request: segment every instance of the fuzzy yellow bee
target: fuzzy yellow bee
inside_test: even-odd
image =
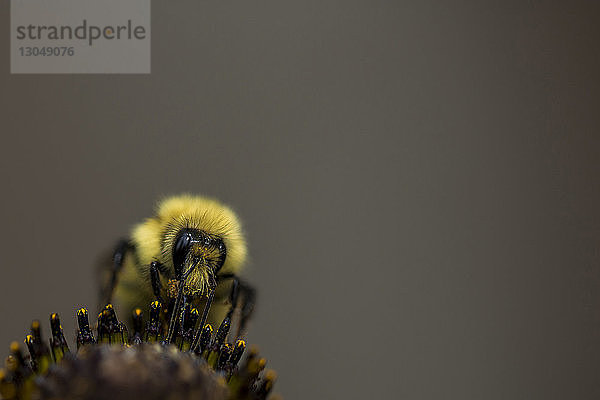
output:
[[[246,243],[238,217],[231,209],[216,200],[200,196],[180,195],[167,198],[159,202],[154,216],[133,227],[129,239],[119,242],[114,253],[108,277],[102,288],[104,304],[113,302],[123,309],[132,309],[145,306],[156,299],[166,304],[171,301],[172,315],[177,315],[188,303],[205,311],[203,319],[213,323],[222,319],[227,313],[231,314],[238,305],[241,311],[238,335],[252,312],[254,300],[254,289],[237,277],[246,260],[247,250]]]

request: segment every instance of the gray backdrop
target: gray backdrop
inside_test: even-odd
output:
[[[96,302],[92,268],[97,256],[150,212],[160,195],[185,191],[215,195],[236,208],[246,225],[252,259],[245,276],[259,287],[260,297],[250,336],[280,375],[276,388],[288,399],[378,399],[597,399],[600,395],[599,149],[599,10],[591,1],[555,6],[540,2],[464,2],[304,1],[152,2],[152,74],[144,76],[9,75],[8,2],[1,2],[0,76],[2,143],[0,156],[2,191],[0,200],[2,272],[0,280],[0,344],[23,338],[32,317],[46,320],[52,310],[62,314],[67,335],[73,339],[75,308]]]

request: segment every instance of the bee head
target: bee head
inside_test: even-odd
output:
[[[226,249],[223,241],[220,237],[195,228],[183,228],[176,234],[172,249],[172,257],[174,270],[176,279],[183,283],[184,294],[194,296],[207,293],[208,288],[215,285],[215,277],[224,264],[226,256]]]

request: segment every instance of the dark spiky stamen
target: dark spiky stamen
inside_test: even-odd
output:
[[[214,299],[215,291],[215,286],[211,286],[207,301],[205,305],[198,329],[193,340],[190,351],[194,352],[198,351],[198,348],[202,333],[203,333],[202,329],[205,325],[208,315],[211,306]]]
[[[12,375],[8,371],[4,369],[0,369],[0,395],[4,399],[9,399],[16,398],[17,394],[17,388],[16,384],[12,379]]]
[[[160,315],[162,309],[162,305],[159,301],[155,301],[151,303],[150,312],[150,318],[147,325],[146,330],[146,334],[145,341],[150,342],[157,342],[161,339],[162,335],[162,323]]]
[[[109,344],[122,342],[123,336],[123,325],[118,320],[114,308],[111,304],[107,304],[100,314],[98,324],[98,342]]]
[[[23,377],[30,374],[30,370],[27,366],[25,362],[25,358],[19,346],[18,342],[12,342],[10,346],[10,354],[11,360],[12,366],[11,364],[11,369],[18,370]]]
[[[214,375],[215,382],[227,383],[230,399],[256,400],[263,399],[270,393],[274,380],[274,374],[267,372],[261,377],[266,361],[258,356],[256,349],[250,350],[247,359],[238,366],[246,346],[244,340],[239,340],[233,345],[225,341],[232,321],[226,316],[215,334],[208,323],[202,328],[198,346],[202,353],[184,351],[190,345],[195,322],[198,318],[197,310],[185,307],[186,319],[180,336],[176,338],[183,351],[177,351],[177,347],[154,345],[151,350],[145,342],[157,341],[162,331],[161,319],[170,319],[168,314],[162,315],[162,304],[154,301],[150,306],[150,316],[145,333],[141,309],[136,309],[133,314],[133,336],[129,336],[124,324],[118,320],[114,309],[108,304],[100,314],[98,321],[98,337],[110,342],[111,347],[99,340],[96,345],[86,334],[90,330],[89,319],[86,309],[78,309],[77,316],[79,328],[77,337],[80,348],[77,354],[65,357],[68,347],[61,347],[61,343],[66,344],[58,315],[54,314],[50,317],[53,336],[50,340],[55,360],[60,361],[58,368],[47,368],[52,361],[42,339],[39,322],[32,323],[32,332],[25,341],[29,350],[31,363],[24,357],[16,343],[11,346],[11,352],[6,364],[6,370],[0,370],[0,395],[5,399],[31,399],[35,390],[43,391],[43,398],[66,398],[66,393],[73,395],[79,390],[87,390],[88,396],[106,389],[106,376],[93,376],[102,365],[111,365],[112,371],[108,376],[118,377],[128,374],[127,367],[114,360],[134,359],[144,360],[147,355],[137,353],[152,351],[160,359],[178,364],[184,360],[192,361],[197,368],[204,368]],[[140,376],[149,375],[155,365],[136,364],[136,369],[143,369]],[[76,388],[74,382],[82,382],[82,371],[86,371],[85,384]],[[128,349],[130,355],[124,358],[117,356]],[[158,385],[171,385],[169,379]],[[115,345],[124,349],[120,351],[107,349],[115,349]],[[147,389],[141,386],[136,389],[142,392]],[[215,371],[224,379],[218,380]],[[40,367],[45,359],[46,368]],[[125,368],[118,372],[114,369]],[[180,379],[175,375],[172,379]],[[110,355],[111,361],[106,360]]]
[[[119,343],[118,339],[119,341],[120,339],[120,343],[126,346],[130,345],[129,344],[129,335],[128,330],[125,324],[121,321],[120,320],[118,324],[119,330],[119,334],[117,338],[117,343]]]
[[[213,341],[209,347],[209,351],[207,357],[207,361],[212,368],[217,368],[218,362],[222,348],[230,328],[231,322],[229,315],[227,315],[223,320],[216,333]]]
[[[223,320],[216,333],[215,336],[212,346],[217,348],[221,347],[219,346],[224,343],[226,339],[230,329],[231,323],[231,318],[228,314]]]
[[[171,314],[168,331],[165,341],[166,344],[170,344],[173,342],[174,336],[176,329],[177,324],[178,326],[178,319],[181,313],[181,305],[183,297],[183,291],[182,286],[184,285],[180,282],[176,299]]]
[[[31,335],[36,343],[42,343],[41,332],[41,325],[39,321],[38,320],[34,320],[31,324]]]
[[[144,328],[143,319],[143,313],[140,308],[136,308],[133,313],[133,332],[134,330],[133,336],[131,340],[132,344],[141,344],[143,341]]]
[[[184,316],[181,329],[180,334],[176,340],[176,344],[179,349],[183,351],[187,351],[190,349],[191,345],[194,335],[195,330],[195,326],[199,316],[199,314],[196,308],[191,308],[191,306],[188,302],[184,311]]]
[[[34,339],[32,335],[27,335],[24,341],[27,347],[29,352],[31,355],[31,363],[32,367],[36,372],[37,370],[37,356],[36,352]]]
[[[218,361],[216,367],[217,370],[225,370],[228,366],[228,362],[230,358],[233,351],[233,347],[228,343],[224,343],[220,348],[220,355],[219,353]]]
[[[49,349],[42,339],[39,321],[32,322],[31,334],[24,339],[30,354],[29,360],[23,356],[17,344],[13,344],[4,370],[0,370],[0,395],[4,399],[30,400],[36,389],[45,398],[73,399],[65,394],[77,395],[78,400],[96,395],[106,388],[106,379],[118,381],[139,368],[142,376],[150,376],[158,364],[139,363],[132,369],[130,365],[125,366],[123,360],[143,360],[151,352],[169,366],[168,371],[177,371],[185,362],[194,366],[180,377],[174,375],[173,379],[184,379],[194,374],[194,369],[205,369],[215,382],[223,387],[227,384],[230,399],[257,400],[266,398],[273,386],[274,374],[267,373],[261,378],[266,362],[254,349],[250,351],[246,361],[238,365],[246,347],[244,340],[237,340],[234,345],[227,342],[232,323],[233,311],[238,302],[239,285],[234,282],[230,299],[232,306],[214,334],[212,326],[206,322],[215,295],[216,283],[214,275],[210,275],[207,298],[201,318],[183,291],[191,268],[176,283],[177,297],[166,307],[159,301],[151,302],[148,322],[145,327],[141,308],[134,310],[132,322],[133,332],[130,336],[124,323],[118,320],[115,310],[111,304],[107,304],[98,315],[96,338],[91,331],[88,310],[80,307],[77,312],[77,354],[70,354],[58,314],[52,314],[50,320],[52,335]],[[163,388],[168,387],[168,393],[174,393],[169,379],[153,381]],[[151,383],[129,386],[139,394],[149,389]],[[102,366],[107,369],[101,377],[96,371]],[[211,394],[210,399],[225,399]],[[52,362],[59,364],[54,368],[49,368]],[[81,396],[81,390],[86,391],[87,395]],[[88,374],[83,379],[82,370]],[[142,395],[149,400],[152,395]],[[169,397],[160,395],[157,399]],[[141,396],[133,395],[126,398]]]
[[[59,361],[63,358],[65,354],[69,353],[69,349],[66,340],[64,336],[62,327],[60,321],[59,315],[57,313],[53,313],[50,317],[50,321],[52,334],[52,338],[49,340],[51,352],[55,362]]]
[[[51,359],[50,350],[46,344],[42,339],[41,332],[41,326],[39,320],[34,320],[31,325],[31,334],[26,336],[25,343],[29,351],[31,360],[31,365],[35,372],[41,374],[46,372],[52,360]]]
[[[187,298],[184,294],[184,289],[187,283],[188,278],[195,267],[192,266],[186,271],[182,274],[178,284],[176,300],[175,301],[171,315],[167,335],[165,339],[165,343],[169,344],[173,343],[174,337],[176,333],[177,327],[180,326],[182,319],[182,315],[185,307],[185,303],[187,303]]]
[[[77,312],[78,327],[79,327],[77,335],[77,346],[78,350],[82,346],[96,343],[95,339],[89,325],[88,310],[84,308],[80,308]]]
[[[235,345],[234,349],[229,360],[229,366],[230,370],[232,370],[237,367],[238,362],[239,362],[246,347],[246,344],[244,340],[238,340]]]
[[[206,324],[202,330],[202,331],[198,345],[196,349],[195,353],[199,355],[204,353],[208,351],[208,348],[212,338],[213,330],[212,326],[210,324]]]
[[[266,399],[273,387],[274,383],[276,379],[276,375],[275,371],[271,370],[267,370],[265,373],[263,378],[257,386],[257,395],[259,399]]]
[[[228,381],[228,385],[230,389],[230,394],[232,398],[245,398],[250,397],[249,395],[256,382],[256,379],[266,363],[266,360],[258,358],[258,351],[256,347],[252,347],[249,352],[244,363],[239,367],[235,374],[230,377]]]

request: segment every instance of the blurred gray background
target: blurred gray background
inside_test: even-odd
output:
[[[150,212],[161,195],[184,192],[210,194],[234,206],[245,222],[252,260],[245,274],[261,291],[250,336],[280,375],[276,388],[287,399],[596,399],[600,397],[600,224],[599,9],[596,2],[466,2],[306,1],[152,2],[152,75],[9,75],[8,1],[0,4],[3,33],[0,38],[1,166],[1,212],[0,344],[22,339],[32,318],[46,319],[52,310],[62,314],[67,337],[74,338],[75,307],[96,304],[92,267],[98,256]]]

